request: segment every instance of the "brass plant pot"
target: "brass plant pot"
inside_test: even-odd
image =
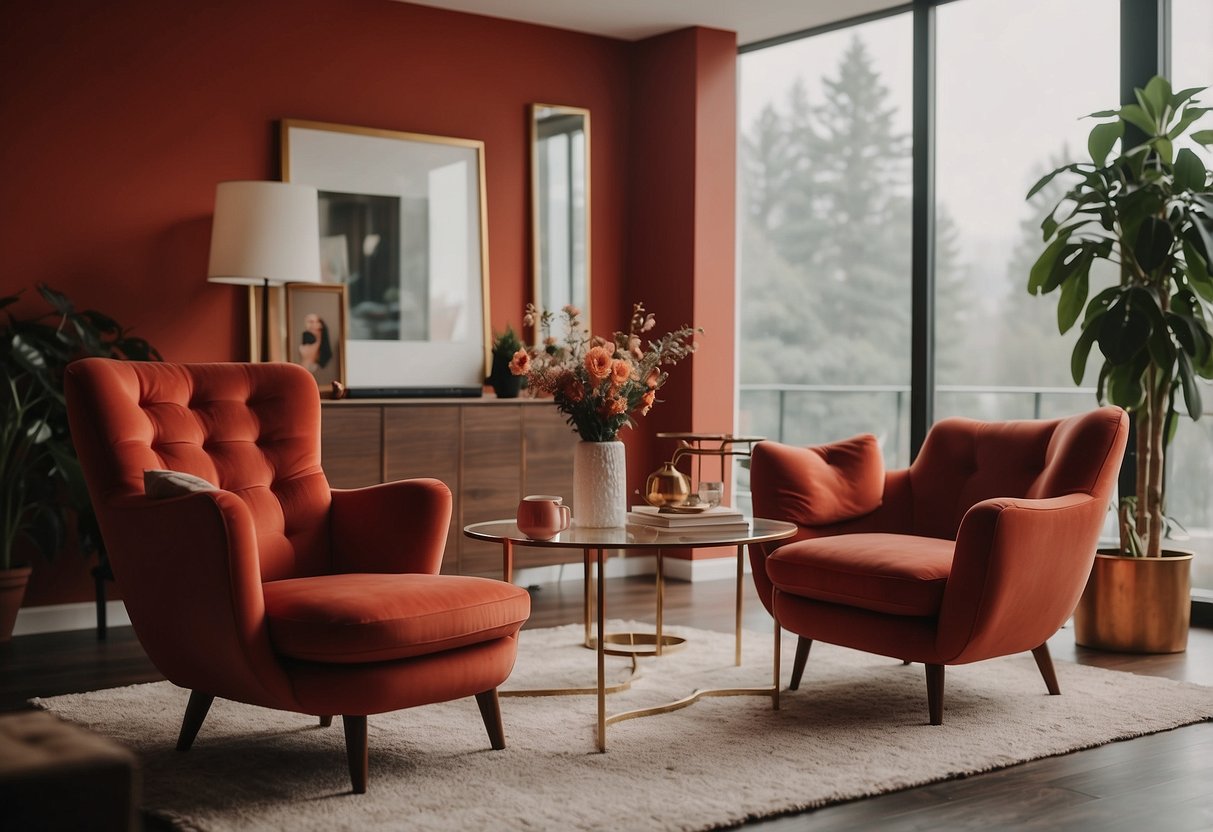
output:
[[[1078,645],[1103,650],[1137,653],[1175,653],[1186,651],[1190,618],[1190,568],[1193,554],[1165,549],[1161,558],[1124,557],[1114,553],[1098,552],[1088,582],[1074,614],[1075,640]]]

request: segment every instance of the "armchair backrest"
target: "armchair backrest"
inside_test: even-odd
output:
[[[322,574],[330,570],[329,522],[330,490],[320,465],[320,407],[316,382],[304,368],[289,364],[182,364],[129,362],[90,358],[69,364],[65,380],[73,438],[104,533],[107,503],[144,494],[143,473],[145,469],[168,469],[196,475],[239,497],[249,507],[255,531],[263,581]]]
[[[913,507],[913,534],[954,540],[965,513],[980,501],[1000,497],[1041,499],[1082,492],[1104,500],[1111,497],[1127,436],[1127,415],[1117,407],[1104,407],[1094,411],[1062,419],[984,422],[960,418],[943,419],[932,427],[909,473]]]

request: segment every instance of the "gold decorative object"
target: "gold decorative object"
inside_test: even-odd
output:
[[[683,504],[691,494],[690,482],[687,476],[674,466],[679,454],[675,453],[675,461],[664,462],[661,467],[647,477],[644,494],[645,499],[651,506],[660,507]]]

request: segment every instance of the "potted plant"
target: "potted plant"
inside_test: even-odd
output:
[[[1206,305],[1213,303],[1213,184],[1201,159],[1191,149],[1174,147],[1184,136],[1204,146],[1213,145],[1213,130],[1187,131],[1210,110],[1197,104],[1202,87],[1173,92],[1167,80],[1157,76],[1136,93],[1137,103],[1091,115],[1104,120],[1090,131],[1088,145],[1091,161],[1068,164],[1046,175],[1029,191],[1029,199],[1062,172],[1080,177],[1041,223],[1046,248],[1029,272],[1028,291],[1036,295],[1059,291],[1057,317],[1062,334],[1078,323],[1081,331],[1070,361],[1075,384],[1081,383],[1091,350],[1097,346],[1103,358],[1097,382],[1097,397],[1127,409],[1135,417],[1136,499],[1122,503],[1120,552],[1099,556],[1075,618],[1078,644],[1143,652],[1177,652],[1186,648],[1190,599],[1190,554],[1164,552],[1165,452],[1177,426],[1179,399],[1193,420],[1202,416],[1202,402],[1197,378],[1213,378],[1213,342]],[[1091,265],[1099,259],[1118,265],[1120,280],[1089,297]],[[1135,128],[1145,138],[1133,145],[1126,137]]]
[[[52,311],[30,318],[17,318],[10,309],[20,295],[0,298],[6,319],[0,326],[0,361],[6,371],[0,425],[0,624],[0,641],[9,640],[30,572],[28,564],[19,563],[19,543],[27,541],[48,558],[58,552],[65,542],[69,512],[76,516],[83,550],[100,550],[100,539],[81,472],[70,438],[62,381],[63,370],[71,360],[87,355],[134,359],[160,359],[159,353],[143,339],[135,337],[109,317],[93,310],[77,311],[67,297],[42,284],[37,289]]]
[[[510,362],[517,351],[522,349],[522,345],[511,325],[507,324],[505,329],[501,334],[494,333],[491,351],[492,358],[491,373],[487,380],[498,398],[517,398],[521,388],[521,379],[510,371]]]

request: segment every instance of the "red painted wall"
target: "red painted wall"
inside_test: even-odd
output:
[[[47,282],[83,306],[108,313],[157,345],[170,361],[241,360],[247,355],[245,290],[205,282],[215,183],[230,179],[272,179],[278,176],[276,120],[291,117],[485,140],[492,327],[517,326],[530,292],[528,104],[538,101],[588,107],[592,113],[592,301],[596,333],[625,325],[632,300],[645,300],[665,327],[691,320],[712,330],[696,367],[678,367],[661,404],[631,437],[634,489],[655,465],[649,435],[656,429],[729,429],[732,409],[732,330],[716,320],[732,311],[732,161],[714,145],[733,142],[735,119],[730,101],[736,42],[731,34],[692,29],[640,44],[381,0],[216,0],[184,4],[158,0],[48,0],[0,5],[0,172],[7,211],[0,229],[0,295]],[[67,552],[52,568],[38,567],[25,602],[31,605],[92,599],[91,583],[75,555]],[[688,292],[699,267],[710,277],[709,291]],[[17,311],[42,306],[27,300]],[[728,292],[715,292],[727,276]]]
[[[735,235],[736,37],[734,33],[694,27],[638,42],[632,78],[634,107],[631,123],[635,173],[631,198],[627,295],[645,302],[658,317],[658,332],[687,322],[704,329],[698,352],[687,362],[675,368],[659,395],[663,402],[646,417],[646,425],[629,444],[629,479],[642,484],[646,475],[675,452],[675,441],[655,438],[655,432],[733,432],[735,361]],[[698,550],[694,556],[717,556],[730,554],[722,550]],[[717,470],[715,458],[705,462],[707,472]]]

